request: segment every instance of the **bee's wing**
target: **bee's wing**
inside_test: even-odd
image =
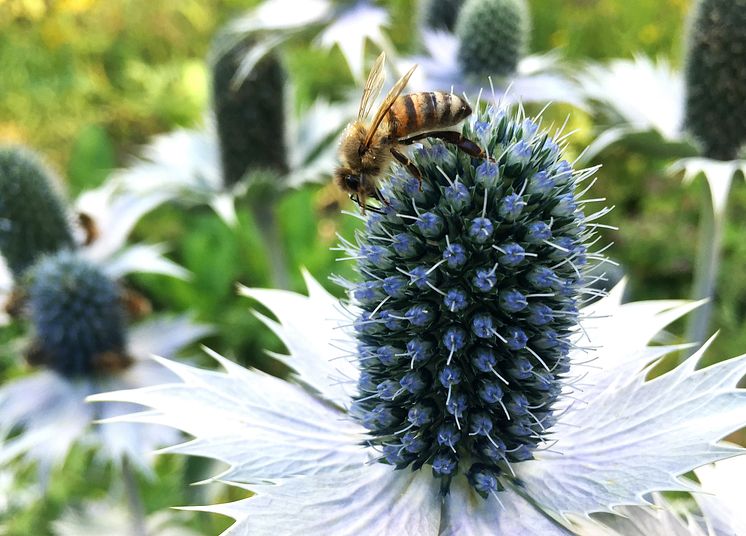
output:
[[[358,120],[362,120],[370,114],[371,108],[373,103],[377,98],[381,91],[385,77],[383,68],[385,60],[385,54],[383,51],[376,60],[370,72],[365,84],[358,113]]]
[[[416,63],[413,67],[397,81],[386,96],[379,108],[368,131],[368,133],[363,146],[365,148],[369,147],[374,135],[386,114],[389,110],[396,99],[401,93],[408,82],[417,66]]]

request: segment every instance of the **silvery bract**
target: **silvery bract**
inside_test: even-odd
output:
[[[230,465],[217,479],[253,491],[254,497],[229,504],[199,507],[237,520],[225,534],[413,534],[424,535],[487,534],[569,534],[582,530],[591,516],[624,507],[650,513],[651,493],[668,490],[696,491],[681,475],[693,469],[742,452],[718,440],[742,426],[746,394],[735,386],[746,371],[745,357],[696,370],[704,349],[670,372],[649,381],[650,366],[680,346],[648,346],[653,336],[696,304],[662,301],[621,304],[622,289],[584,308],[592,268],[603,259],[592,251],[595,228],[580,186],[594,170],[576,170],[562,158],[561,147],[532,121],[498,109],[470,119],[462,133],[480,142],[493,160],[473,159],[440,142],[415,151],[415,160],[423,175],[423,188],[398,168],[383,191],[389,203],[370,216],[357,244],[347,243],[365,280],[352,286],[352,303],[339,302],[308,276],[309,297],[285,291],[243,289],[273,312],[279,321],[260,316],[291,352],[276,357],[295,371],[289,382],[241,367],[213,353],[225,372],[208,371],[161,359],[181,380],[170,384],[91,396],[91,400],[143,404],[152,410],[114,420],[169,425],[195,437],[166,451],[213,458]],[[416,270],[417,258],[428,268]]]
[[[88,434],[93,421],[131,412],[135,409],[132,405],[113,403],[94,408],[84,402],[87,395],[107,390],[156,384],[173,379],[172,373],[147,358],[153,353],[175,355],[180,349],[208,333],[211,329],[194,323],[184,316],[155,318],[127,329],[121,287],[100,268],[77,253],[64,250],[56,254],[44,256],[25,274],[23,314],[30,326],[25,352],[27,360],[39,370],[29,375],[9,382],[0,388],[0,462],[6,463],[18,457],[38,464],[43,476],[53,466],[62,462],[75,441],[83,440],[101,447],[99,453],[102,458],[120,461],[126,457],[142,469],[147,469],[152,448],[174,440],[173,432],[163,427],[126,424],[103,428],[96,427],[94,434]]]
[[[212,121],[207,121],[206,126],[199,130],[183,129],[156,136],[150,144],[144,148],[141,158],[116,174],[116,179],[125,191],[136,197],[162,195],[187,205],[207,204],[228,224],[233,225],[236,221],[234,198],[243,194],[247,186],[246,180],[226,188],[223,180],[218,139]],[[325,171],[334,166],[335,148],[329,141],[330,137],[341,130],[353,113],[349,105],[340,105],[317,101],[298,118],[290,117],[286,126],[288,133],[287,145],[288,175],[277,179],[284,187],[293,188],[310,181],[318,181]]]
[[[644,56],[638,56],[631,60],[619,59],[611,61],[608,65],[591,64],[578,76],[580,85],[589,101],[600,104],[599,112],[608,117],[608,124],[586,151],[583,158],[590,160],[606,148],[621,141],[628,141],[647,150],[666,144],[658,153],[671,157],[684,157],[670,168],[672,173],[684,172],[685,179],[689,181],[702,173],[708,181],[716,214],[722,213],[733,176],[745,166],[741,160],[721,161],[696,156],[696,150],[689,135],[684,131],[684,113],[685,91],[683,75],[663,59],[653,60]]]
[[[367,39],[385,51],[392,51],[392,47],[381,30],[388,24],[388,15],[385,10],[365,0],[347,5],[340,5],[328,0],[306,0],[301,3],[290,0],[265,0],[262,4],[231,24],[230,30],[236,34],[261,37],[261,41],[245,59],[239,72],[239,77],[247,76],[262,56],[294,35],[310,28],[317,33],[315,43],[327,49],[337,45],[344,56],[354,77],[362,82],[364,75],[364,50]]]

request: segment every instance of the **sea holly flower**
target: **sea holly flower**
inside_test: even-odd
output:
[[[580,108],[585,108],[586,104],[573,81],[562,73],[557,67],[562,61],[561,57],[555,52],[527,55],[519,60],[516,71],[512,76],[505,78],[492,77],[492,90],[487,92],[491,96],[494,91],[494,99],[506,102],[546,103],[551,101],[568,103]],[[473,94],[488,83],[488,76],[472,78],[471,82],[465,77],[458,60],[458,37],[450,33],[437,30],[423,30],[423,42],[426,54],[403,59],[400,63],[402,68],[416,62],[419,66],[410,80],[410,87],[417,91],[424,91],[436,88],[453,88],[455,92]]]
[[[410,81],[410,86],[417,90],[430,91],[434,88],[446,89],[451,88],[457,93],[475,94],[489,82],[494,99],[506,102],[564,102],[584,108],[584,101],[573,80],[562,74],[560,55],[555,52],[529,55],[525,54],[530,35],[530,14],[525,0],[469,0],[465,2],[431,2],[422,9],[452,12],[448,17],[455,16],[454,26],[450,31],[429,27],[422,28],[422,40],[427,54],[405,59],[402,63],[405,71],[413,61],[420,65]]]
[[[683,172],[684,182],[689,182],[701,174],[705,176],[710,189],[713,211],[720,218],[724,212],[733,177],[746,166],[743,160],[719,160],[698,156],[694,141],[685,129],[685,112],[686,90],[684,76],[664,59],[653,60],[641,55],[631,60],[620,59],[613,60],[606,65],[590,64],[578,76],[579,82],[589,101],[600,105],[598,111],[601,116],[605,116],[604,128],[584,153],[584,159],[591,160],[608,147],[622,141],[646,151],[654,150],[659,154],[681,159],[670,166],[670,172],[676,174]]]
[[[744,357],[696,371],[701,352],[669,373],[648,381],[649,366],[679,347],[647,345],[662,328],[695,306],[686,302],[664,301],[620,304],[622,289],[583,308],[589,268],[602,257],[588,251],[594,230],[591,216],[584,216],[581,185],[594,170],[575,170],[562,157],[561,142],[540,131],[534,122],[508,111],[490,109],[470,119],[462,134],[480,141],[491,158],[474,159],[438,142],[415,151],[414,157],[423,177],[421,192],[415,179],[396,167],[382,193],[387,201],[378,212],[370,211],[357,245],[346,243],[364,280],[350,285],[352,303],[339,302],[308,276],[309,297],[285,291],[243,289],[243,293],[263,303],[279,320],[259,316],[282,339],[290,354],[275,356],[295,371],[289,382],[241,367],[214,353],[225,372],[208,371],[161,359],[181,380],[167,385],[96,395],[90,400],[138,403],[153,410],[122,419],[170,425],[195,437],[166,451],[215,458],[230,465],[217,479],[251,490],[254,497],[229,504],[199,507],[237,520],[227,534],[487,534],[572,534],[575,520],[625,505],[649,505],[646,493],[692,489],[678,477],[691,469],[741,452],[716,441],[742,424],[746,397],[735,385],[746,370]],[[490,219],[492,231],[485,240],[486,221],[472,226],[474,218]],[[553,234],[544,237],[536,222],[545,222]],[[515,194],[523,201],[505,204],[500,202]]]
[[[746,74],[742,51],[746,43],[742,26],[746,18],[746,2],[739,0],[699,0],[693,4],[685,46],[687,50],[684,73],[678,72],[662,61],[656,63],[643,57],[633,60],[615,60],[609,67],[591,66],[579,79],[590,99],[602,104],[601,114],[610,109],[616,117],[586,153],[588,159],[611,144],[623,141],[644,151],[671,158],[684,157],[669,167],[670,173],[681,173],[687,183],[702,173],[710,186],[711,201],[703,198],[699,247],[696,260],[692,298],[710,300],[690,318],[687,336],[689,340],[704,340],[708,332],[721,254],[727,200],[733,178],[746,168],[741,150],[746,142],[746,109],[743,105]]]
[[[141,197],[123,192],[111,181],[96,189],[83,192],[69,208],[58,188],[59,181],[34,153],[24,147],[0,147],[0,251],[4,257],[0,262],[0,325],[9,323],[6,306],[13,307],[13,290],[28,269],[43,255],[65,250],[74,250],[98,265],[111,277],[119,278],[133,272],[149,272],[185,278],[188,272],[163,256],[166,248],[161,244],[127,244],[127,238],[139,220],[166,199],[163,193],[153,191]]]
[[[170,372],[147,358],[153,353],[163,353],[174,356],[180,349],[209,333],[210,328],[192,322],[186,317],[156,317],[128,328],[121,287],[100,268],[78,253],[64,250],[58,253],[43,256],[25,273],[26,300],[21,314],[32,326],[26,352],[27,361],[38,371],[0,386],[0,460],[4,463],[19,457],[38,463],[42,476],[63,460],[74,443],[83,440],[97,444],[101,458],[119,461],[126,459],[142,469],[147,469],[150,450],[174,439],[172,431],[163,427],[126,424],[91,430],[93,421],[133,411],[133,406],[114,403],[94,408],[84,402],[87,395],[119,387],[132,387],[162,383],[174,378]]]

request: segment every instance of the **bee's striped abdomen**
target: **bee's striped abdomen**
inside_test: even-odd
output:
[[[421,92],[399,96],[394,102],[388,112],[387,119],[390,126],[391,136],[397,140],[419,132],[450,127],[458,123],[471,114],[471,107],[462,97],[446,92]]]

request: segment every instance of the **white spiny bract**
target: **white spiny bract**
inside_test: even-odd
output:
[[[398,168],[382,191],[389,205],[369,215],[355,246],[345,242],[345,249],[357,260],[361,282],[349,285],[352,298],[362,311],[355,321],[361,374],[353,413],[371,434],[368,444],[381,450],[381,460],[398,468],[430,466],[446,492],[458,471],[465,473],[476,490],[484,495],[503,489],[501,480],[511,475],[510,463],[530,460],[537,445],[548,438],[554,420],[552,407],[560,391],[560,380],[569,370],[570,337],[577,327],[581,298],[596,256],[586,250],[595,233],[576,194],[581,183],[592,175],[594,170],[574,171],[555,140],[524,115],[491,108],[465,125],[462,134],[480,144],[491,157],[482,160],[468,156],[454,146],[435,142],[415,151],[415,162],[422,175],[422,192],[415,178]]]

